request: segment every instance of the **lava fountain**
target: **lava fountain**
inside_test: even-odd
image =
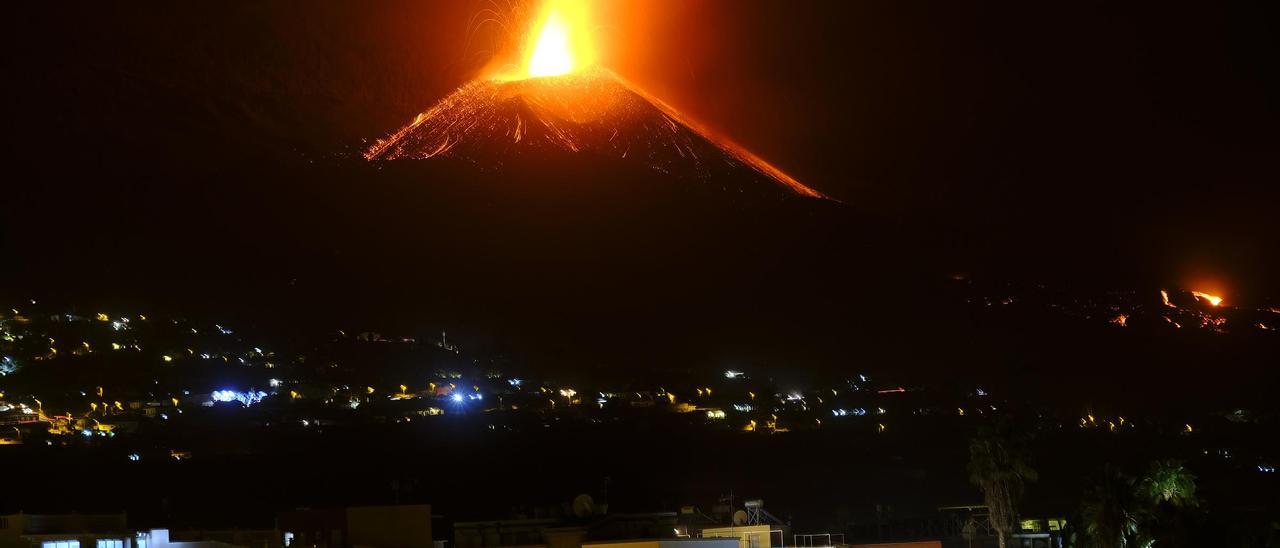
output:
[[[591,66],[595,61],[594,48],[590,38],[588,4],[580,0],[551,0],[545,4],[540,23],[532,34],[533,43],[525,48],[530,52],[524,66],[525,78],[560,76]]]
[[[590,154],[644,166],[664,176],[697,181],[727,189],[819,198],[825,197],[734,142],[716,136],[670,106],[597,64],[588,0],[546,0],[521,48],[523,57],[516,67],[466,84],[417,117],[410,124],[370,147],[363,155],[368,160],[455,158],[487,167],[505,164],[507,158],[530,154]]]

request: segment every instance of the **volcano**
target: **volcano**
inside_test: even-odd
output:
[[[785,197],[825,198],[822,194],[805,185],[740,146],[714,136],[672,108],[605,69],[597,67],[568,74],[508,81],[480,79],[462,87],[416,117],[409,125],[372,146],[364,154],[368,160],[455,158],[496,170],[515,161],[544,154],[583,154],[641,166],[665,177],[696,182],[735,193]]]

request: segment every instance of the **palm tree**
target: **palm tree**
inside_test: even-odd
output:
[[[1150,517],[1144,498],[1136,496],[1136,480],[1109,465],[1086,489],[1079,513],[1078,538],[1075,545],[1080,548],[1148,548],[1153,542],[1145,533]]]
[[[1035,481],[1039,475],[1028,463],[1027,454],[1020,438],[1013,435],[1007,426],[993,428],[985,428],[979,431],[978,435],[970,440],[968,470],[970,481],[983,491],[985,502],[988,507],[991,526],[996,531],[999,548],[1005,548],[1008,539],[1014,528],[1016,517],[1016,505],[1023,493],[1027,482]]]
[[[1196,516],[1200,501],[1196,495],[1196,478],[1185,468],[1181,462],[1169,460],[1152,462],[1143,478],[1137,485],[1138,495],[1144,499],[1151,512],[1149,529],[1151,537],[1158,540],[1160,546],[1174,547],[1187,545],[1190,541],[1188,528]]]
[[[1199,502],[1195,495],[1196,485],[1196,477],[1186,470],[1181,462],[1172,460],[1153,462],[1145,476],[1138,485],[1138,493],[1154,505],[1167,504],[1176,508],[1186,507],[1191,508],[1198,506]]]

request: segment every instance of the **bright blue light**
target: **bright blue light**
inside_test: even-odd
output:
[[[455,394],[451,397],[454,402],[461,403],[463,400],[463,396],[460,394]]]
[[[236,400],[237,392],[230,390],[218,390],[211,393],[211,399],[216,402],[230,402]]]
[[[259,402],[268,394],[264,392],[251,390],[244,392],[240,392],[225,389],[214,391],[210,394],[211,399],[216,402],[229,402],[236,401],[241,403],[246,406],[250,406]]]

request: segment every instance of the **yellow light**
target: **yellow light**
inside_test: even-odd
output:
[[[587,67],[594,63],[594,49],[590,41],[590,29],[587,0],[548,0],[544,6],[540,19],[530,36],[532,42],[525,47],[529,53],[524,68],[524,77],[529,78],[564,75]]]

